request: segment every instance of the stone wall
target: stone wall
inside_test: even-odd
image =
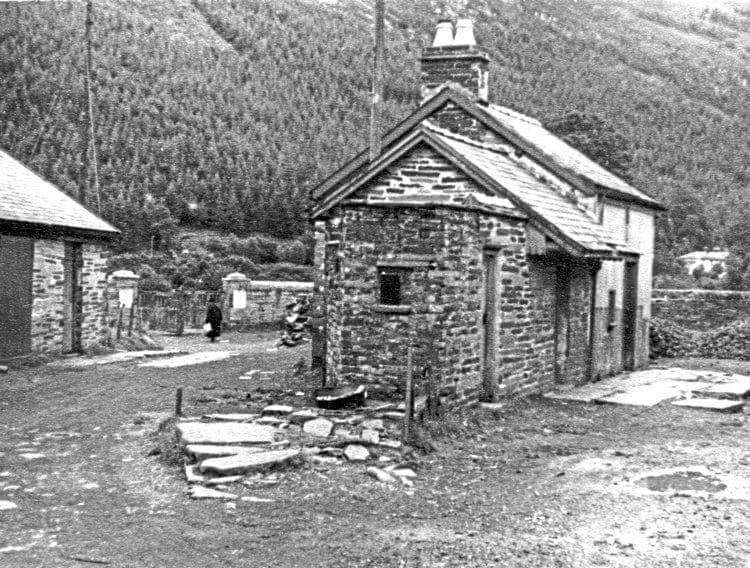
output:
[[[716,328],[737,320],[750,319],[750,291],[700,290],[689,290],[657,289],[652,292],[651,316],[667,320],[689,329],[703,331]]]
[[[39,353],[60,353],[70,349],[70,308],[67,301],[67,285],[65,281],[65,242],[61,240],[47,240],[37,239],[34,243],[32,322],[32,351]],[[109,253],[106,246],[98,243],[82,243],[81,250],[83,263],[81,268],[80,279],[82,290],[82,305],[81,342],[83,349],[103,339],[106,332],[106,265]]]
[[[65,248],[64,242],[60,240],[35,240],[34,245],[32,292],[33,296],[31,324],[32,352],[62,352],[64,348],[65,321],[66,317],[65,292],[65,272],[64,268]]]
[[[273,281],[257,281],[247,280],[245,284],[238,281],[225,282],[224,311],[224,319],[230,327],[252,327],[268,325],[281,325],[285,314],[285,306],[301,296],[310,297],[313,291],[313,282]],[[245,291],[245,307],[235,307],[234,289],[239,286]]]

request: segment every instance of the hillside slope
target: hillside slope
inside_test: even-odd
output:
[[[367,142],[372,0],[155,0],[95,1],[94,57],[97,133],[104,217],[129,229],[124,248],[137,248],[167,227],[169,215],[186,225],[246,233],[257,231],[288,238],[305,230],[306,192]],[[419,49],[430,39],[438,11],[473,17],[479,42],[492,56],[491,94],[493,100],[550,122],[572,110],[600,117],[624,137],[633,182],[673,207],[662,223],[659,240],[663,257],[696,247],[723,244],[750,247],[750,236],[740,230],[750,203],[750,1],[681,3],[670,0],[477,0],[389,2],[388,8],[385,124],[393,124],[417,106]],[[72,2],[0,3],[0,144],[73,195],[80,180],[83,44],[83,3]]]

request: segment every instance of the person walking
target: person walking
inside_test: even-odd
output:
[[[210,329],[207,330],[206,335],[210,340],[212,342],[221,335],[221,328],[223,316],[221,310],[217,304],[215,299],[211,298],[208,303],[207,312],[205,323],[210,325]]]

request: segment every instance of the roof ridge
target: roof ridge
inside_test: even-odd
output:
[[[421,124],[425,127],[437,133],[460,142],[468,144],[479,148],[488,150],[508,156],[511,155],[507,148],[507,147],[503,145],[480,142],[474,139],[457,133],[439,126],[427,119]]]
[[[513,117],[531,124],[537,126],[544,128],[543,124],[539,120],[514,110],[508,107],[505,107],[491,102],[488,106],[498,111]]]

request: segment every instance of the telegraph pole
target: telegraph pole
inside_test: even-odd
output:
[[[370,161],[372,162],[380,155],[382,143],[381,134],[381,111],[383,95],[384,44],[384,15],[385,11],[384,0],[376,0],[375,11],[375,39],[374,58],[372,82],[372,96],[370,122]]]

